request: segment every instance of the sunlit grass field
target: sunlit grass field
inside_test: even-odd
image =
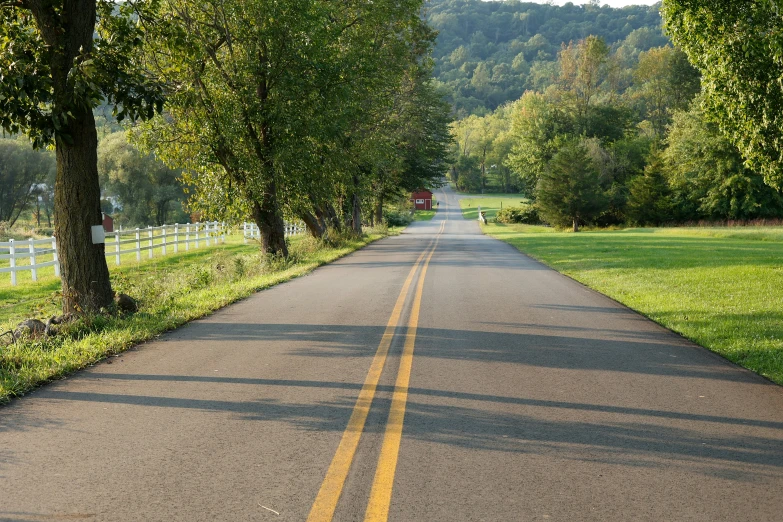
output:
[[[486,233],[504,241],[561,272],[638,311],[666,327],[721,355],[778,383],[783,385],[783,227],[673,228],[630,229],[613,231],[559,232],[547,227],[490,223],[482,228]]]
[[[494,218],[500,209],[510,207],[519,206],[523,203],[527,203],[528,199],[519,194],[494,194],[490,196],[484,195],[478,195],[462,194],[460,201],[460,206],[465,219],[478,220],[478,206],[483,211],[488,219]]]

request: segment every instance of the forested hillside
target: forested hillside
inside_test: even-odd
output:
[[[509,101],[517,100],[526,90],[541,90],[551,83],[557,74],[556,59],[562,44],[583,39],[591,35],[598,36],[613,49],[626,67],[635,61],[639,53],[666,44],[669,39],[662,34],[659,6],[631,6],[620,9],[604,6],[567,4],[561,7],[551,5],[512,1],[455,0],[433,0],[429,3],[428,19],[432,27],[439,32],[433,56],[435,63],[434,75],[446,87],[457,115],[463,117],[469,114],[483,114]]]
[[[710,110],[710,84],[701,92],[702,71],[690,63],[689,56],[663,35],[660,5],[616,9],[594,5],[560,7],[512,1],[442,0],[431,2],[430,21],[439,32],[434,58],[436,75],[447,98],[451,98],[454,113],[452,160],[449,176],[460,190],[471,192],[523,192],[535,205],[515,212],[516,219],[562,226],[634,224],[651,225],[701,221],[783,218],[783,195],[778,184],[766,181],[736,146],[748,132],[743,127],[740,138],[722,129],[726,120]],[[690,54],[699,56],[696,43]]]

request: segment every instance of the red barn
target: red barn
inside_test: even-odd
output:
[[[420,190],[422,191],[413,192],[410,199],[414,204],[414,208],[417,210],[428,210],[432,209],[432,192],[428,190]]]
[[[109,215],[102,212],[102,222],[105,232],[113,232],[113,218]]]

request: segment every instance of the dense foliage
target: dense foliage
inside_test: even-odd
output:
[[[631,6],[621,9],[587,3],[583,5],[566,4],[562,6],[512,1],[453,0],[434,0],[429,3],[428,19],[433,28],[439,32],[434,55],[436,78],[448,88],[455,111],[460,118],[472,114],[483,114],[519,97],[527,90],[541,90],[551,83],[551,78],[556,75],[555,62],[562,43],[575,42],[591,35],[599,36],[608,46],[618,49],[617,60],[625,67],[642,51],[667,44],[668,39],[661,33],[661,20],[657,6]]]
[[[28,207],[34,207],[39,226],[41,213],[51,216],[52,191],[55,169],[54,155],[48,151],[35,151],[30,144],[21,140],[7,139],[0,139],[0,222],[5,222],[10,228]]]
[[[429,51],[434,36],[419,16],[420,1],[332,2],[301,0],[273,3],[263,1],[195,2],[188,0],[161,1],[159,17],[167,22],[157,26],[144,61],[169,85],[167,114],[153,121],[136,138],[146,149],[153,150],[172,166],[184,168],[186,180],[195,186],[194,207],[208,217],[251,216],[261,230],[263,250],[286,255],[283,218],[302,219],[313,234],[320,237],[330,228],[347,227],[360,233],[363,221],[381,217],[383,200],[404,190],[432,184],[441,176],[448,140],[448,109],[430,83]]]
[[[736,1],[704,0],[665,0],[663,8],[667,28],[676,43],[682,47],[701,72],[704,80],[705,103],[714,119],[739,149],[750,165],[763,174],[769,184],[783,189],[783,40],[780,35],[783,30],[782,3],[778,0]]]
[[[783,217],[782,193],[775,183],[775,174],[764,166],[760,156],[750,157],[730,129],[733,119],[716,110],[715,99],[727,96],[726,92],[716,94],[714,81],[707,76],[706,100],[701,96],[701,72],[692,66],[686,53],[668,43],[660,32],[660,19],[655,6],[646,26],[628,29],[627,36],[587,23],[597,33],[574,39],[549,42],[549,50],[538,54],[535,70],[547,71],[533,80],[533,67],[514,81],[525,93],[487,113],[500,100],[487,91],[470,91],[477,102],[469,107],[458,99],[468,92],[445,73],[444,64],[450,60],[440,48],[438,66],[441,81],[455,89],[456,111],[468,115],[451,125],[455,141],[449,175],[459,189],[471,192],[521,192],[534,199],[543,219],[558,226],[629,224],[652,225],[702,220],[745,220]],[[554,19],[584,20],[600,11],[604,21],[647,8],[610,9],[593,6],[540,6],[508,2],[459,2],[472,17],[459,18],[462,25],[448,25],[435,15],[450,3],[436,4],[430,19],[442,21],[439,42],[462,42],[460,53],[469,51],[465,31],[480,28],[484,35],[486,20],[507,20],[507,12],[519,13],[523,10],[546,10]],[[476,63],[474,72],[484,65],[512,69],[528,57],[501,53],[505,32],[499,29],[496,43],[473,39],[496,51]],[[577,171],[564,157],[574,161],[583,152],[590,160]],[[731,102],[739,118],[741,96]],[[774,100],[765,100],[767,113],[773,114]],[[756,87],[770,83],[756,79]],[[780,88],[776,81],[764,88]],[[587,211],[574,207],[577,200]],[[774,127],[772,117],[764,122]],[[765,136],[772,137],[769,126]]]

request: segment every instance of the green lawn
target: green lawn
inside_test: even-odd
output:
[[[478,220],[478,207],[480,206],[482,211],[486,212],[487,219],[494,218],[500,209],[519,205],[529,200],[520,194],[503,194],[483,195],[479,194],[477,195],[462,195],[460,202],[463,216],[467,219],[474,220]]]
[[[413,214],[414,221],[425,221],[432,220],[436,214],[436,210],[435,209],[431,210],[418,210],[414,211],[414,216]]]
[[[287,260],[259,254],[258,245],[244,245],[238,236],[226,244],[128,264],[110,268],[113,288],[139,300],[139,313],[124,317],[107,313],[85,318],[66,326],[59,336],[29,340],[6,346],[0,345],[0,402],[22,394],[45,381],[59,377],[109,356],[238,300],[262,289],[305,274],[317,267],[350,253],[372,241],[383,237],[384,229],[357,239],[343,239],[328,248],[305,235],[290,238],[290,256]],[[12,329],[22,319],[31,317],[43,319],[59,313],[59,281],[52,275],[37,283],[28,282],[12,288],[7,281],[0,282],[0,333]]]
[[[660,324],[729,359],[783,385],[783,228],[704,228],[636,229],[574,233],[558,232],[544,227],[492,224],[482,227],[486,233],[511,244],[523,252],[649,317]]]

